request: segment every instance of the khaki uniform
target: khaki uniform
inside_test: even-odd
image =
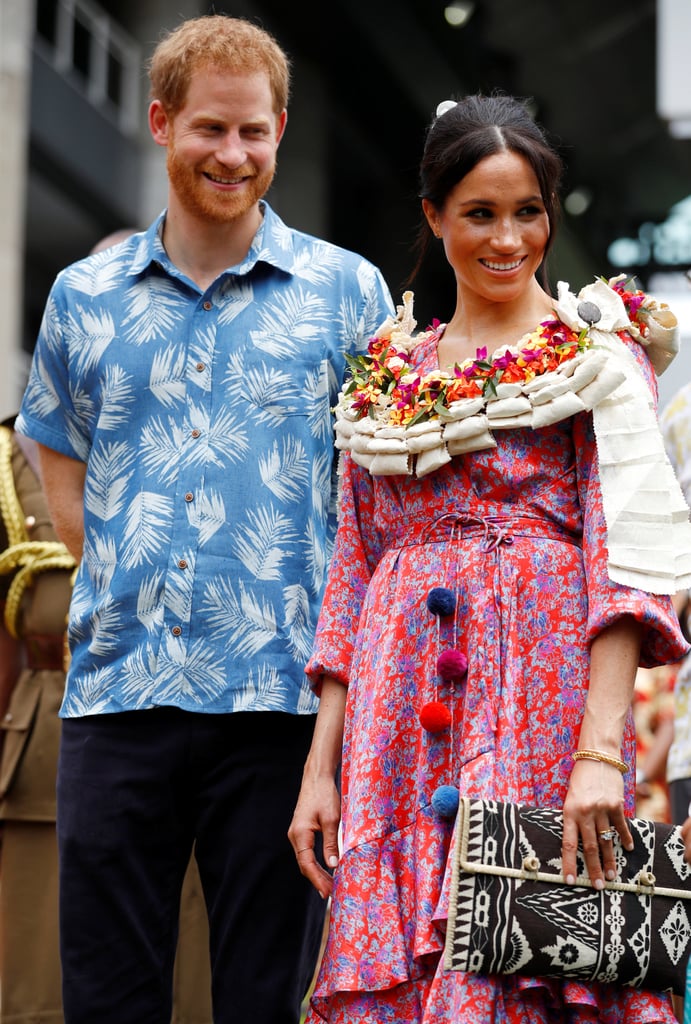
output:
[[[0,726],[4,740],[0,770],[0,820],[3,824],[0,869],[0,1024],[56,1024],[63,1021],[58,943],[58,889],[55,782],[60,734],[59,710],[64,690],[64,639],[74,562],[55,535],[38,479],[10,428],[1,425],[0,434],[0,598],[5,608],[4,628],[21,641],[24,666],[13,689],[7,712]],[[173,1024],[211,1024],[208,926],[196,865],[192,861],[183,890],[175,981]]]

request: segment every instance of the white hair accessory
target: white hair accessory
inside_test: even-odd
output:
[[[449,100],[444,100],[437,105],[436,112],[437,119],[457,105],[457,101]]]

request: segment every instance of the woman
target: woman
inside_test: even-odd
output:
[[[442,104],[429,130],[421,166],[422,248],[440,238],[456,279],[456,306],[449,320],[412,339],[411,295],[370,344],[370,357],[353,361],[353,381],[343,391],[337,414],[338,445],[345,449],[338,539],[308,675],[322,700],[290,836],[302,872],[332,904],[330,930],[309,1021],[442,1024],[674,1021],[669,997],[614,986],[445,971],[442,965],[454,805],[444,805],[448,792],[564,808],[563,871],[570,882],[578,875],[577,845],[596,888],[615,876],[613,837],[632,848],[626,818],[634,813],[634,738],[631,704],[636,668],[676,661],[687,648],[667,594],[679,588],[677,553],[691,557],[686,509],[662,449],[649,388],[674,351],[674,318],[639,293],[597,282],[576,298],[562,285],[556,302],[545,285],[544,261],[554,238],[561,162],[521,103],[508,97],[472,97]],[[628,524],[641,519],[638,501],[655,480],[652,507],[673,527],[644,527],[632,542]],[[314,856],[315,833],[323,833],[324,868]],[[649,453],[640,472],[622,453]],[[342,765],[342,799],[334,781]]]

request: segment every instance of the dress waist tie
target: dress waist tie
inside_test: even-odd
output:
[[[479,516],[456,511],[442,514],[432,522],[408,523],[396,546],[402,547],[454,540],[462,543],[465,538],[482,536],[482,549],[488,553],[503,545],[510,546],[516,537],[526,537],[551,539],[581,547],[580,539],[549,519],[523,515],[495,515]]]

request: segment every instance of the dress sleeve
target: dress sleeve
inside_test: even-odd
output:
[[[315,692],[319,694],[323,675],[330,675],[348,685],[354,640],[369,582],[380,557],[381,545],[376,528],[374,480],[366,470],[354,462],[348,453],[344,453],[340,511],[334,550],[317,627],[313,651],[305,670]]]
[[[683,637],[670,596],[653,594],[616,583],[609,578],[607,564],[607,531],[598,471],[597,454],[592,415],[583,414],[574,417],[574,439],[580,504],[583,516],[583,557],[588,590],[587,638],[590,643],[606,628],[624,615],[632,615],[645,626],[642,641],[640,664],[644,669],[678,661],[690,649]],[[625,342],[637,361],[656,401],[657,386],[653,370],[645,350],[641,345],[632,340]]]

